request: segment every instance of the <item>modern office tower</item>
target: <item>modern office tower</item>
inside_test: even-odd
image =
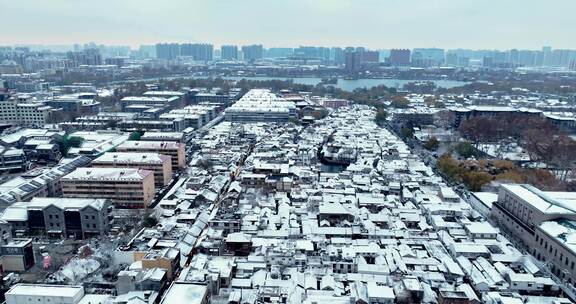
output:
[[[395,66],[410,66],[411,52],[409,49],[392,49],[390,52],[389,61],[390,65]]]
[[[158,43],[160,44],[156,44],[156,57],[160,59],[172,60],[177,58],[180,54],[180,45],[176,43]]]
[[[167,155],[156,153],[134,152],[107,152],[93,161],[91,164],[93,167],[108,168],[135,168],[147,170],[154,172],[155,186],[158,189],[165,187],[170,183],[172,176],[171,157]]]
[[[226,60],[237,60],[238,58],[238,47],[234,45],[225,45],[221,46],[221,59]]]
[[[248,45],[246,46],[242,46],[243,59],[247,62],[253,62],[262,58],[263,58],[263,46],[261,45]]]
[[[211,61],[213,58],[213,44],[204,44],[198,43],[190,44],[192,43],[180,44],[180,56],[187,56],[192,58],[197,61]]]
[[[133,209],[146,208],[152,201],[155,195],[154,176],[152,171],[128,168],[85,168],[79,168],[61,179],[63,197],[68,198],[102,198],[109,199],[117,208],[126,209]]]
[[[126,141],[117,147],[117,152],[149,152],[162,154],[167,155],[171,157],[172,171],[178,171],[185,168],[186,163],[185,160],[185,145],[181,143],[172,142],[154,141]]]

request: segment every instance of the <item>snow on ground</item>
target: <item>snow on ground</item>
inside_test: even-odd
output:
[[[55,281],[76,283],[81,281],[98,270],[101,265],[97,260],[91,258],[85,259],[75,258],[61,268],[61,270],[55,273],[54,276]]]
[[[525,151],[523,148],[515,144],[510,144],[506,145],[485,143],[478,144],[478,149],[483,152],[489,155],[489,156],[496,157],[513,161],[529,161],[530,159],[529,155]]]
[[[113,90],[105,89],[101,89],[97,90],[98,97],[107,97],[115,95]]]

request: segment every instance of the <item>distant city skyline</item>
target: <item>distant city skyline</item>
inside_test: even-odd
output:
[[[466,48],[462,47],[446,48],[433,46],[407,47],[369,48],[364,45],[348,45],[342,46],[311,44],[302,44],[290,46],[270,46],[263,43],[237,44],[227,43],[220,45],[214,44],[209,41],[191,41],[183,42],[161,41],[155,43],[141,44],[134,46],[126,44],[113,44],[97,43],[93,41],[85,43],[57,44],[36,44],[26,43],[4,44],[0,44],[0,47],[27,47],[33,50],[50,50],[58,52],[65,49],[73,52],[75,45],[80,47],[80,49],[88,49],[95,45],[96,47],[119,48],[129,47],[132,51],[136,51],[141,47],[154,47],[159,44],[169,44],[173,43],[182,44],[209,44],[213,46],[215,51],[219,52],[222,46],[234,46],[238,47],[238,52],[241,52],[241,46],[258,45],[262,45],[264,49],[297,49],[300,47],[314,47],[339,48],[344,49],[348,47],[364,47],[369,50],[379,51],[383,51],[387,52],[396,49],[406,49],[410,50],[421,49],[441,49],[447,52],[454,51],[476,51],[480,52],[484,51],[488,52],[499,51],[504,52],[514,50],[539,51],[549,47],[553,50],[565,49],[568,50],[576,50],[576,46],[572,48],[559,48],[553,45],[543,45],[539,47],[529,48],[485,48]]]
[[[230,44],[235,45],[262,44],[266,47],[296,47],[300,45],[333,46],[363,46],[373,49],[436,47],[447,49],[539,49],[546,44],[559,49],[576,49],[575,33],[576,23],[573,13],[576,9],[576,0],[539,1],[533,0],[486,1],[468,0],[279,0],[272,1],[256,0],[237,1],[229,0],[171,0],[160,2],[148,0],[110,0],[92,1],[54,0],[43,2],[32,0],[0,0],[0,19],[10,27],[2,33],[1,45],[30,44],[56,45],[94,42],[98,44],[138,46],[166,42],[207,42],[217,46]]]

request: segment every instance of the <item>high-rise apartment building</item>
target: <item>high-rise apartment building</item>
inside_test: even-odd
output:
[[[76,67],[82,65],[101,65],[103,61],[102,62],[102,57],[99,49],[95,48],[89,48],[82,51],[74,52],[71,51],[67,53],[67,58],[70,62],[71,66]]]
[[[141,45],[136,53],[136,56],[139,58],[152,58],[156,57],[156,46],[152,45]]]
[[[226,60],[237,60],[238,58],[238,47],[234,45],[225,45],[221,46],[221,59]]]
[[[456,53],[451,52],[446,54],[446,60],[445,64],[448,66],[458,66],[458,54]]]
[[[552,61],[552,47],[548,46],[544,46],[542,49],[542,65],[545,66],[550,66]]]
[[[243,59],[247,62],[253,62],[262,58],[263,58],[263,46],[261,45],[248,45],[246,46],[242,46]]]
[[[281,58],[291,56],[295,53],[293,48],[270,48],[266,50],[265,55],[266,58]]]
[[[434,66],[438,66],[444,64],[445,56],[444,49],[434,48],[415,48],[412,52],[411,57],[411,61],[413,66],[426,67]]]
[[[293,55],[300,58],[313,59],[317,59],[326,61],[330,60],[330,49],[325,47],[305,46],[301,46],[295,49]]]
[[[362,53],[361,59],[362,63],[378,63],[379,61],[379,52],[377,51],[372,51],[364,50]]]
[[[334,62],[336,64],[344,64],[344,51],[342,48],[338,47],[335,47],[331,49],[331,58]]]
[[[180,56],[187,56],[192,58],[197,61],[211,61],[213,58],[213,44],[190,43],[180,44]]]
[[[361,69],[362,60],[363,56],[363,51],[361,50],[357,50],[351,51],[349,50],[345,52],[345,71],[348,73],[355,73],[360,71]]]
[[[172,60],[177,58],[180,54],[180,45],[177,43],[158,43],[160,44],[156,44],[156,57],[160,59]]]

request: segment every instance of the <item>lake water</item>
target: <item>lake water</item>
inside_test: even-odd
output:
[[[462,86],[468,84],[468,82],[449,80],[414,80],[392,79],[358,79],[348,80],[339,78],[334,86],[343,90],[350,91],[359,88],[369,88],[380,85],[384,85],[388,87],[398,88],[402,88],[403,85],[410,82],[427,81],[434,82],[438,87],[447,88],[452,88]],[[321,82],[321,78],[310,77],[296,78],[268,77],[222,77],[223,79],[236,80],[246,79],[249,80],[291,80],[295,83],[310,85],[315,85]]]
[[[391,88],[401,88],[406,84],[411,82],[428,81],[435,83],[439,87],[448,89],[465,85],[469,83],[469,82],[450,80],[417,80],[395,79],[355,79],[349,80],[338,78],[336,84],[329,84],[346,91],[352,91],[358,88],[370,88],[380,85],[384,85]],[[283,77],[272,77],[258,76],[254,77],[238,76],[223,76],[222,79],[233,80],[237,81],[243,79],[259,81],[274,80],[291,80],[295,83],[310,85],[316,85],[321,82],[322,78],[312,77],[287,78]],[[199,79],[216,78],[218,77],[202,76],[172,76],[168,77],[158,77],[143,79],[128,80],[111,82],[111,84],[147,81],[156,81],[162,79],[166,80],[183,78],[184,79]]]

